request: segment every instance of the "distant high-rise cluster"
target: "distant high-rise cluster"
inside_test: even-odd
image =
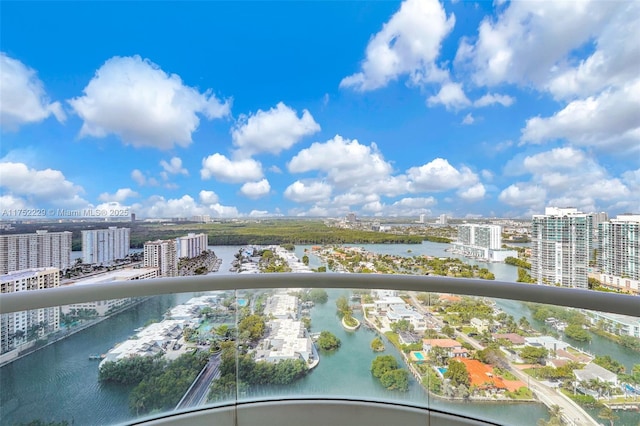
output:
[[[605,285],[630,292],[638,293],[640,282],[640,214],[625,214],[609,220],[606,213],[583,213],[574,208],[566,208],[548,207],[545,211],[545,215],[534,215],[532,224],[531,275],[539,284],[546,284],[580,288],[588,288],[589,272]],[[600,270],[598,275],[594,267],[596,263]]]
[[[144,245],[144,267],[158,267],[158,276],[167,277],[177,276],[178,268],[178,259],[183,258],[193,258],[201,254],[208,249],[208,238],[206,234],[202,234],[189,233],[188,235],[169,240],[159,240],[146,242]]]
[[[99,274],[78,279],[71,282],[74,285],[88,285],[136,280],[157,278],[158,272],[156,268],[144,268],[136,267],[134,268],[127,268],[117,269],[103,274]],[[72,314],[74,310],[88,310],[93,311],[99,316],[104,316],[113,310],[132,302],[129,297],[124,299],[113,299],[79,303],[69,305],[65,305],[60,307],[62,314]]]
[[[0,315],[0,354],[5,354],[15,350],[26,344],[32,344],[37,339],[49,333],[59,330],[60,322],[60,308],[52,307]],[[35,268],[12,272],[0,276],[0,293],[8,293],[30,291],[58,287],[60,283],[60,269],[50,267],[44,268]],[[10,359],[12,355],[4,355],[4,359]],[[13,356],[18,356],[17,351]]]
[[[609,284],[629,290],[633,288],[637,289],[640,278],[640,215],[625,214],[605,222],[599,223],[599,230],[600,248],[598,252],[598,265],[602,274],[601,278],[605,284]]]
[[[84,263],[93,264],[101,264],[108,265],[118,259],[123,259],[129,254],[130,246],[130,228],[125,228],[109,227],[108,229],[88,230],[82,231],[82,257]]]
[[[33,234],[24,234],[0,235],[0,274],[33,268],[52,267],[63,270],[71,266],[72,233],[68,231],[50,233],[45,230],[40,230]]]
[[[559,285],[565,287],[588,288],[588,275],[589,261],[592,254],[592,215],[583,213],[574,208],[567,208],[547,207],[544,215],[534,215],[533,220],[531,237],[532,241],[531,252],[531,275],[538,284]]]
[[[177,254],[178,258],[192,258],[199,255],[208,248],[208,236],[202,233],[200,234],[190,233],[186,236],[176,238],[177,246]]]
[[[458,237],[457,241],[453,243],[453,251],[464,256],[489,261],[494,261],[499,262],[503,261],[508,257],[517,257],[517,252],[513,250],[506,250],[502,249],[502,228],[500,225],[480,224],[463,224],[458,226]]]
[[[178,266],[177,258],[176,240],[172,239],[170,240],[159,240],[146,242],[144,245],[144,267],[153,267],[158,268],[158,277],[172,277],[177,276]]]

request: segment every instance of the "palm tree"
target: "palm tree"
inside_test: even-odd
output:
[[[614,421],[620,417],[615,414],[615,412],[609,407],[606,406],[602,408],[598,414],[598,418],[604,419],[605,420],[609,420],[610,426],[614,426]]]
[[[537,426],[562,426],[562,411],[561,407],[557,405],[554,405],[549,408],[550,418],[548,421],[541,419],[537,422]]]
[[[549,410],[550,412],[551,418],[556,418],[560,419],[562,415],[562,408],[558,405],[552,405]]]

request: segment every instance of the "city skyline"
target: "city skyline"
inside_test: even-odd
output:
[[[142,3],[3,3],[1,57],[0,208],[9,211],[37,208],[38,212],[116,210],[145,218],[207,216],[214,218],[281,216],[402,216],[499,217],[530,218],[548,206],[572,206],[583,212],[640,212],[640,115],[640,78],[636,72],[640,46],[631,40],[640,18],[638,2],[438,2],[434,0],[407,0],[403,2],[233,3]],[[0,218],[29,220],[20,214]],[[68,219],[55,213],[50,219]]]

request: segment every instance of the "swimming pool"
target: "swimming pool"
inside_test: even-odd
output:
[[[446,367],[437,367],[437,369],[443,376],[444,374],[444,372],[445,374],[448,368]]]
[[[248,301],[247,299],[237,299],[237,302],[238,306],[243,307],[247,305]]]
[[[416,359],[420,360],[424,360],[425,359],[422,353],[420,352],[414,352],[414,357],[415,355]]]

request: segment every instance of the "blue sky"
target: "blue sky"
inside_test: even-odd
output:
[[[186,217],[205,214],[215,217],[342,216],[350,211],[362,216],[409,216],[426,215],[530,217],[550,205],[576,207],[584,211],[639,212],[640,203],[640,46],[637,42],[640,3],[629,1],[492,2],[409,0],[402,2],[294,2],[2,2],[0,41],[0,209],[73,209],[123,207],[142,217]]]

